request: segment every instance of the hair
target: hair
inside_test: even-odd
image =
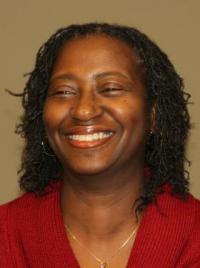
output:
[[[39,50],[36,57],[36,63],[33,71],[29,74],[29,78],[21,95],[24,112],[20,122],[17,126],[16,132],[22,136],[26,141],[22,156],[22,160],[21,167],[19,171],[20,177],[20,186],[23,191],[30,192],[34,192],[40,195],[44,193],[47,186],[63,179],[60,175],[62,171],[62,167],[56,156],[50,156],[54,154],[49,146],[46,154],[41,145],[46,136],[43,120],[43,108],[47,92],[53,66],[59,50],[64,43],[78,37],[84,37],[90,35],[100,34],[120,40],[129,45],[138,56],[141,61],[142,67],[144,71],[144,81],[148,100],[150,104],[154,106],[155,114],[155,125],[153,133],[150,134],[145,146],[145,165],[151,168],[150,178],[145,181],[143,187],[143,193],[140,199],[140,207],[142,208],[155,200],[157,194],[163,191],[164,184],[170,185],[171,193],[180,196],[184,199],[188,196],[189,180],[189,172],[185,170],[185,163],[189,162],[185,156],[185,149],[190,127],[190,121],[187,106],[190,95],[184,92],[184,87],[182,78],[178,75],[166,54],[162,52],[160,48],[144,34],[134,28],[117,25],[112,25],[105,23],[90,23],[81,25],[72,25],[68,27],[60,29],[54,34],[49,39]],[[44,145],[47,146],[47,140]]]

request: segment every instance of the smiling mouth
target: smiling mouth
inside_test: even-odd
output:
[[[80,148],[90,148],[100,146],[106,143],[114,134],[114,132],[108,131],[102,131],[104,132],[99,132],[88,134],[74,134],[66,135],[70,144],[75,147]]]

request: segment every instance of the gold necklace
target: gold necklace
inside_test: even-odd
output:
[[[91,256],[99,263],[99,268],[106,268],[107,264],[108,260],[109,261],[118,254],[118,252],[124,248],[128,243],[131,239],[131,238],[135,236],[137,230],[137,226],[135,227],[129,236],[115,252],[105,261],[104,259],[104,261],[98,257],[88,248],[81,242],[79,240],[72,232],[66,224],[64,224],[65,227],[69,234],[72,238],[75,241],[82,247],[86,249]]]

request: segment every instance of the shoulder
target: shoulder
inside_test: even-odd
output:
[[[165,192],[158,195],[156,201],[152,206],[151,210],[153,214],[157,214],[165,223],[173,226],[173,228],[177,228],[178,230],[189,234],[192,230],[195,226],[195,228],[199,227],[200,229],[200,201],[190,194],[188,196],[186,199],[184,199],[176,195],[172,195],[168,188]]]
[[[56,184],[48,188],[46,192],[45,193],[45,194],[40,196],[36,194],[31,192],[25,193],[21,196],[5,204],[1,205],[0,206],[0,225],[5,224],[6,221],[19,222],[20,220],[23,221],[23,218],[32,217],[36,217],[40,210],[44,210],[48,205],[51,200],[55,198],[55,194],[57,193],[60,186]]]
[[[4,229],[6,224],[7,225],[9,220],[15,221],[25,214],[27,215],[30,213],[30,209],[33,212],[40,202],[40,198],[38,198],[32,193],[26,193],[21,196],[0,206],[0,229],[3,225]]]
[[[0,205],[0,225],[5,221],[7,217],[8,203],[6,204]]]
[[[179,222],[179,229],[183,232],[185,237],[185,241],[183,245],[181,254],[179,260],[177,264],[177,267],[200,267],[200,212],[200,201],[190,195],[188,199],[188,200],[185,201],[181,203],[180,201],[176,204],[178,210],[177,211]]]
[[[160,239],[170,244],[170,247],[174,247],[172,246],[175,245],[180,248],[184,246],[187,242],[193,235],[191,234],[195,233],[198,237],[199,241],[199,248],[200,246],[200,201],[195,198],[190,194],[187,199],[183,199],[175,195],[171,195],[170,191],[166,191],[158,195],[156,201],[150,205],[147,209],[146,218],[146,222],[148,222],[148,228],[152,227],[151,228],[152,232],[156,234]]]
[[[199,200],[192,195],[190,193],[186,199],[179,198],[181,197],[174,195],[172,195],[169,191],[165,191],[164,193],[159,195],[157,199],[157,201],[158,209],[165,214],[166,214],[167,217],[181,219],[183,218],[188,219],[189,223],[193,222],[195,223],[199,221],[200,207],[200,200]]]
[[[199,250],[200,246],[200,201],[194,197],[190,194],[186,200],[184,200],[176,196],[174,196],[169,193],[164,193],[159,196],[157,202],[157,209],[160,213],[161,217],[160,223],[162,223],[165,234],[167,234],[167,240],[165,240],[166,243],[172,241],[170,246],[172,249],[175,244],[180,249],[179,254],[179,259],[176,267],[200,267],[200,254]]]
[[[2,205],[0,205],[0,242],[1,240],[0,247],[0,267],[14,267],[13,256],[11,252],[11,248],[10,241],[11,239],[15,239],[16,234],[15,230],[15,226],[18,225],[18,221],[22,214],[21,211],[22,211],[21,207],[23,207],[27,202],[25,201],[29,199],[29,194],[25,194],[25,195],[7,203]]]
[[[15,259],[14,255],[18,256],[19,250],[21,250],[22,240],[26,239],[30,240],[30,237],[37,237],[37,230],[41,227],[40,222],[44,225],[50,213],[58,195],[57,188],[52,188],[52,190],[47,191],[45,195],[39,196],[34,193],[26,193],[19,197],[7,203],[0,206],[0,263],[0,267],[14,267]]]

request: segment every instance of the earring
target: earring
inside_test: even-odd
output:
[[[149,134],[150,137],[154,132],[153,131],[153,130],[150,130],[148,134]]]
[[[54,157],[55,157],[55,155],[48,152],[47,147],[49,145],[46,146],[44,141],[42,139],[41,144],[43,151],[43,153],[47,155],[47,156]]]

